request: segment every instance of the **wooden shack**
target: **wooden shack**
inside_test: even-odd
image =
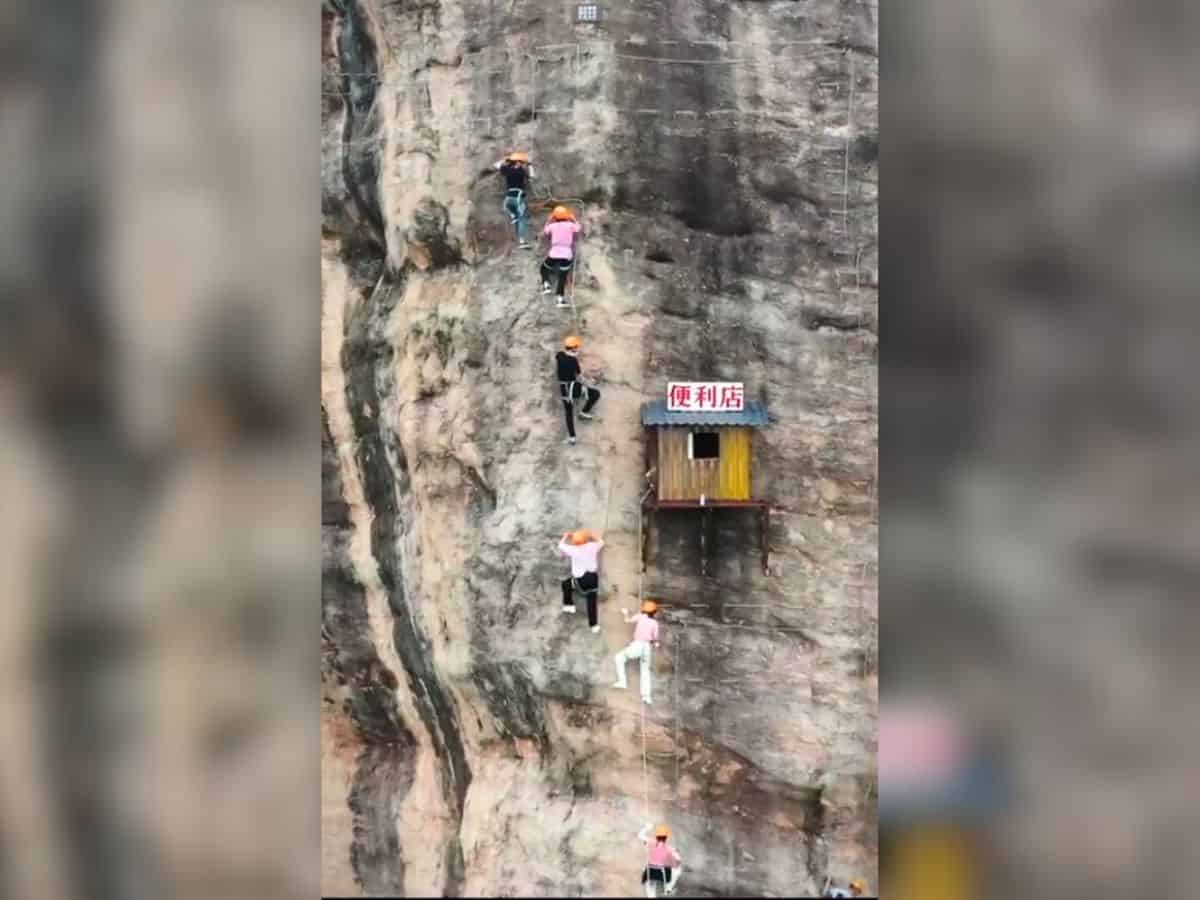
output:
[[[767,531],[769,526],[769,501],[753,496],[753,431],[769,423],[767,411],[761,403],[747,401],[741,409],[715,412],[670,410],[665,399],[643,404],[642,423],[646,430],[646,468],[649,484],[643,505],[642,560],[644,570],[656,512],[660,510],[700,510],[701,572],[705,575],[712,539],[712,510],[719,508],[746,508],[759,511],[762,563],[765,572],[768,567]]]

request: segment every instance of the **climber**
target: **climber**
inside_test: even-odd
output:
[[[559,552],[571,559],[572,575],[561,582],[563,601],[562,612],[573,614],[576,610],[573,598],[573,590],[580,590],[586,597],[588,620],[592,633],[600,632],[597,610],[598,578],[598,555],[604,544],[600,537],[582,529],[574,532],[565,532],[558,546]]]
[[[659,625],[654,617],[658,608],[656,601],[647,599],[642,604],[640,613],[630,618],[628,609],[622,609],[623,618],[627,624],[636,623],[632,642],[614,657],[617,676],[617,681],[611,686],[620,689],[627,689],[625,666],[630,659],[640,659],[640,686],[642,699],[645,704],[652,705],[651,692],[651,644],[656,648],[660,647],[659,636]]]
[[[674,894],[682,869],[680,853],[668,843],[670,832],[666,825],[660,825],[654,829],[654,840],[650,843],[649,836],[653,824],[647,823],[638,834],[638,841],[647,846],[647,864],[642,874],[642,882],[645,886],[647,897],[652,898],[656,896],[655,883],[664,884],[667,897]]]
[[[566,282],[574,263],[574,245],[576,237],[582,232],[582,228],[571,211],[563,206],[556,206],[541,233],[550,240],[550,248],[547,256],[541,265],[542,289],[543,296],[552,292],[551,277],[557,275],[556,295],[558,308],[568,306],[564,296]]]
[[[536,176],[525,152],[512,152],[505,158],[495,163],[493,167],[505,179],[506,191],[503,208],[513,226],[521,248],[528,249],[532,246],[528,239],[528,215],[525,197],[529,189],[529,181]]]
[[[574,406],[577,401],[584,400],[584,404],[577,414],[583,419],[594,419],[591,411],[600,398],[600,391],[594,387],[584,384],[582,380],[582,372],[578,357],[581,341],[578,336],[571,335],[565,338],[563,349],[556,353],[556,373],[559,386],[559,393],[564,409],[568,433],[567,443],[573,446],[576,442],[576,435],[574,419]]]
[[[828,887],[822,896],[825,898],[852,898],[862,896],[865,892],[866,888],[866,884],[864,880],[860,878],[856,878],[851,880],[845,889],[838,887]]]

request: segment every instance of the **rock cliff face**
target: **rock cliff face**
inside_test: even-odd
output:
[[[640,823],[666,820],[686,861],[682,896],[816,894],[827,876],[876,878],[876,245],[877,70],[874,4],[735,0],[599,2],[599,24],[576,24],[577,3],[555,0],[325,0],[323,76],[324,766],[324,891],[337,894],[625,896],[638,893]],[[658,516],[648,570],[638,576],[639,500],[645,486],[640,403],[663,395],[667,380],[741,380],[774,420],[755,436],[754,494],[772,500],[770,574],[762,573],[752,515],[718,510],[710,573],[701,578],[696,518],[686,512]],[[586,227],[574,309],[558,310],[537,292],[536,257],[513,247],[490,164],[514,148],[529,150],[541,178],[535,197],[571,201]],[[578,525],[604,532],[599,635],[559,611],[557,537]],[[632,665],[629,692],[612,690],[612,657],[630,638],[619,608],[634,606],[639,592],[664,599],[663,648],[654,658],[655,705],[640,707]],[[583,336],[582,362],[603,392],[597,421],[581,423],[579,446],[566,447],[551,358],[567,333]]]

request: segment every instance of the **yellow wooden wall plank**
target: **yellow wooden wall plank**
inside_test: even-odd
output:
[[[978,895],[977,870],[973,841],[967,833],[950,827],[916,826],[905,829],[905,833],[897,839],[887,877],[889,886],[888,896],[901,900],[965,900]]]
[[[751,483],[750,474],[752,453],[750,428],[729,428],[719,429],[721,444],[720,459],[708,461],[688,459],[687,451],[689,428],[663,428],[658,431],[659,500],[696,500],[702,494],[713,499],[746,500],[751,498]]]
[[[749,428],[732,428],[722,431],[720,486],[720,499],[731,500],[745,500],[750,498],[749,484],[750,456]]]

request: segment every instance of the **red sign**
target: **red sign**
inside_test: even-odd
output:
[[[667,406],[669,411],[715,412],[728,411],[742,411],[744,407],[744,383],[691,383],[671,382],[668,387]]]

